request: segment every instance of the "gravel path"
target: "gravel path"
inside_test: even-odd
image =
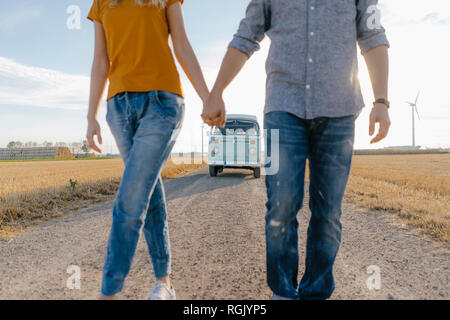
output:
[[[228,171],[216,178],[209,177],[205,168],[183,177],[167,181],[166,185],[173,258],[173,280],[179,299],[268,299],[272,295],[265,282],[265,251],[264,220],[266,195],[263,179],[254,179],[247,171]],[[336,289],[332,299],[449,299],[449,287],[450,247],[428,239],[403,226],[387,213],[367,212],[350,204],[345,204],[343,218],[343,242],[335,265]],[[104,258],[111,219],[112,202],[108,202],[40,225],[22,233],[9,240],[0,240],[0,299],[95,299],[98,295]],[[127,280],[124,291],[125,297],[132,299],[143,299],[154,283],[152,268],[143,237],[141,237],[131,272]],[[306,229],[309,214],[307,208],[308,194],[306,194],[304,209],[299,213],[300,231],[300,276],[304,269],[303,265]],[[81,289],[67,289],[66,282],[69,276],[67,269],[69,265],[78,265],[81,271]],[[370,276],[367,272],[368,266],[376,266],[380,269],[381,289],[370,291],[365,283]]]

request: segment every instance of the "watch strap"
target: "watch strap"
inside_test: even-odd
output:
[[[376,99],[374,103],[373,102],[374,106],[376,104],[384,104],[389,110],[390,106],[390,102],[385,98],[378,98],[380,99]]]

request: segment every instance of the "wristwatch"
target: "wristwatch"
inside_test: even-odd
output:
[[[384,104],[389,110],[390,106],[390,102],[385,98],[380,98],[376,100],[373,104],[375,107],[375,104]]]

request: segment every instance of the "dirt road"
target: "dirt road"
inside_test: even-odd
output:
[[[268,299],[272,295],[265,282],[265,251],[264,220],[266,195],[263,179],[255,179],[246,171],[227,171],[218,178],[210,178],[203,168],[184,177],[166,181],[166,187],[173,258],[173,279],[179,299]],[[335,265],[336,289],[332,299],[449,299],[450,248],[430,240],[403,226],[387,214],[361,210],[350,204],[345,204],[343,218],[343,242]],[[40,225],[22,233],[9,240],[0,240],[0,299],[95,299],[98,295],[104,258],[111,219],[112,202],[108,202]],[[131,299],[143,299],[154,283],[152,268],[143,237],[141,237],[132,269],[125,286],[124,295]],[[300,276],[303,271],[306,231],[309,213],[307,208],[308,194],[304,206],[298,217],[300,224]],[[66,269],[71,265],[79,266],[81,273],[80,289],[67,289],[66,282],[70,276]],[[370,276],[367,272],[369,266],[378,266],[382,287],[378,290],[369,290],[366,283]]]

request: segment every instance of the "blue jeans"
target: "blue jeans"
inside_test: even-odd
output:
[[[279,296],[297,299],[328,299],[334,291],[333,265],[340,245],[341,235],[341,207],[350,171],[353,149],[355,121],[356,115],[338,118],[318,118],[310,120],[301,119],[287,112],[272,112],[265,115],[265,128],[268,136],[266,149],[269,156],[277,150],[271,150],[272,129],[279,129],[279,170],[277,174],[265,176],[268,197],[266,219],[267,281],[272,291]],[[297,215],[303,204],[305,165],[309,158],[310,182],[309,188],[311,217],[307,234],[306,269],[299,286],[297,278],[298,274],[298,226]]]
[[[147,242],[156,278],[163,278],[171,273],[171,264],[169,234],[166,213],[165,197],[161,174],[162,169],[171,152],[184,117],[184,100],[179,96],[171,93],[160,91],[152,91],[143,93],[123,92],[108,100],[106,118],[117,144],[119,150],[125,164],[125,168],[113,209],[112,225],[109,238],[106,259],[103,269],[102,294],[107,295],[112,295],[122,290],[125,278],[129,272],[142,227]]]

